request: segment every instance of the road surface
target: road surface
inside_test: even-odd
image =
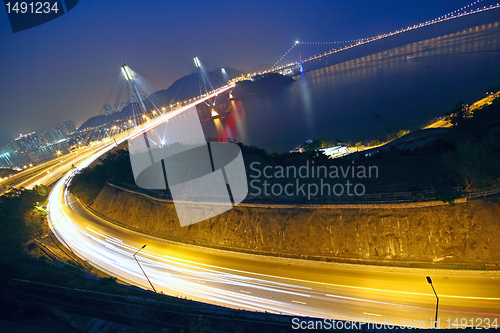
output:
[[[447,327],[449,318],[450,324],[463,322],[486,325],[487,320],[491,324],[498,323],[500,314],[500,272],[474,272],[393,268],[316,262],[260,256],[209,249],[163,241],[127,230],[104,221],[88,212],[67,190],[65,184],[72,177],[69,173],[57,183],[49,197],[49,223],[55,235],[77,255],[102,270],[126,282],[150,289],[150,285],[132,255],[146,243],[146,247],[137,254],[137,258],[156,290],[172,295],[234,308],[349,320],[369,319],[373,322],[386,320],[397,324],[423,322],[428,329],[434,316],[436,300],[431,287],[426,281],[426,275],[431,276],[440,299],[439,312],[442,327]],[[103,152],[98,152],[80,167],[89,164]]]
[[[436,299],[431,287],[426,280],[426,276],[431,276],[440,300],[439,307],[440,328],[453,327],[453,323],[491,327],[498,326],[500,313],[500,272],[484,272],[395,268],[307,261],[254,255],[211,249],[161,240],[125,229],[100,219],[88,211],[69,193],[66,186],[77,170],[87,167],[96,159],[114,147],[115,143],[103,145],[57,182],[49,196],[49,225],[57,238],[79,257],[120,280],[146,288],[152,289],[143,272],[142,268],[157,291],[194,300],[240,309],[358,321],[391,322],[397,325],[431,328],[435,312]],[[136,255],[139,265],[132,256],[144,245],[148,245]],[[145,125],[149,128],[154,127],[161,119]],[[127,137],[122,137],[116,144],[126,141]],[[130,133],[131,138],[139,133]]]

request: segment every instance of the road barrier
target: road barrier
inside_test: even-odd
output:
[[[280,205],[278,204],[290,205],[303,204],[392,204],[427,202],[436,201],[436,192],[452,192],[461,193],[464,201],[476,199],[483,199],[496,196],[500,194],[500,187],[496,187],[489,190],[468,192],[462,192],[462,187],[456,187],[447,189],[382,193],[378,193],[366,194],[359,196],[354,195],[350,196],[346,195],[338,196],[318,196],[309,198],[306,196],[267,196],[263,195],[257,196],[253,196],[249,195],[241,204],[263,203]],[[148,197],[155,200],[171,202],[172,198],[169,196],[168,192],[142,189],[132,185],[116,181],[111,182],[107,182],[108,185],[129,192]]]

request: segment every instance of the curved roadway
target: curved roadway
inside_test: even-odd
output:
[[[395,268],[315,262],[244,254],[175,243],[157,239],[125,229],[107,222],[88,212],[66,189],[66,185],[71,179],[75,171],[71,171],[58,181],[49,196],[49,223],[54,234],[76,254],[93,265],[123,281],[146,288],[152,289],[132,255],[146,243],[147,247],[137,254],[137,258],[158,292],[233,308],[349,320],[370,320],[374,322],[391,321],[396,324],[407,324],[431,327],[435,312],[436,298],[425,277],[431,276],[440,300],[439,307],[440,328],[446,328],[450,325],[464,323],[484,326],[500,324],[500,272],[432,270]],[[85,167],[115,145],[111,144],[104,147],[78,166],[77,170]]]

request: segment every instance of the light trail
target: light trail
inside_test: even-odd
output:
[[[465,275],[461,272],[411,269],[401,269],[315,262],[258,256],[203,248],[160,240],[121,228],[104,221],[88,212],[68,191],[67,186],[76,172],[88,166],[99,157],[121,143],[146,131],[202,101],[200,100],[145,124],[116,142],[105,144],[57,182],[48,197],[49,226],[59,240],[71,248],[72,252],[101,270],[128,283],[146,288],[151,287],[132,256],[142,245],[148,244],[136,257],[156,289],[167,294],[228,307],[247,310],[350,320],[357,320],[372,315],[396,322],[420,320],[428,322],[428,328],[434,312],[435,299],[425,280],[425,275],[433,275],[434,284],[440,297],[440,318],[488,318],[492,321],[500,316],[500,311],[496,301],[500,301],[500,272],[482,272]],[[216,93],[232,88],[228,85]]]

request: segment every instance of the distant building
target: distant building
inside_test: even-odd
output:
[[[5,152],[12,153],[18,150],[18,147],[16,146],[14,141],[11,141],[3,146],[3,150],[5,150]]]
[[[30,151],[39,149],[41,147],[46,145],[46,142],[41,136],[34,132],[24,135],[20,134],[20,137],[14,140],[20,151]]]
[[[112,108],[109,104],[105,104],[103,108],[104,108],[104,114],[107,115],[111,115],[113,113],[113,109]]]
[[[65,130],[62,126],[61,124],[57,124],[56,123],[55,130],[59,131],[60,135],[61,133],[62,139],[63,139],[67,137],[66,131]]]
[[[122,110],[125,106],[127,106],[128,103],[124,102],[123,101],[120,105],[120,106],[115,105],[116,112],[118,112]]]
[[[14,147],[14,151],[20,151],[21,149],[21,148],[17,141],[15,140],[13,140],[9,143],[13,146],[11,147]]]
[[[17,145],[15,145],[14,141],[12,141],[4,145],[0,148],[0,156],[7,154],[13,153],[14,152],[18,150]]]
[[[54,128],[56,129],[49,130],[43,133],[43,135],[47,143],[55,143],[65,139],[66,137],[65,132],[60,130],[61,129]]]
[[[45,139],[47,143],[53,143],[57,141],[53,133],[51,132],[54,130],[48,130],[50,131],[46,131],[42,134]]]
[[[76,132],[77,130],[76,126],[75,125],[72,120],[67,120],[63,122],[63,127],[67,135],[70,135]]]

